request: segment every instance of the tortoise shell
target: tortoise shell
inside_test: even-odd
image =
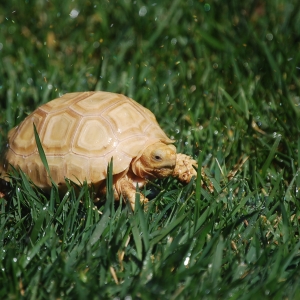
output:
[[[65,185],[65,176],[75,182],[87,181],[87,183],[100,184],[106,177],[108,164],[113,157],[113,174],[118,174],[128,169],[132,160],[139,157],[145,148],[158,141],[168,144],[174,142],[166,136],[159,126],[153,113],[133,100],[123,95],[119,94],[97,91],[99,92],[86,92],[68,93],[41,106],[25,118],[21,124],[10,131],[8,135],[8,147],[3,167],[5,171],[9,171],[10,165],[21,168],[31,179],[37,185],[43,188],[51,187],[51,183],[38,152],[35,139],[33,124],[35,125],[48,162],[52,178],[58,185]]]

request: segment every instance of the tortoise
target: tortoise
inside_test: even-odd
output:
[[[182,183],[188,183],[197,173],[194,167],[198,167],[196,161],[185,154],[176,154],[176,149],[173,140],[167,137],[157,122],[153,113],[132,99],[120,94],[98,91],[92,92],[84,92],[68,93],[41,106],[25,118],[22,123],[9,131],[7,148],[2,167],[2,178],[7,179],[6,173],[10,171],[12,166],[20,169],[27,174],[34,184],[45,190],[51,188],[51,181],[41,160],[36,143],[33,124],[35,125],[48,162],[51,177],[61,190],[66,189],[66,178],[79,183],[86,181],[89,185],[93,185],[99,195],[105,193],[105,180],[107,176],[107,166],[113,157],[113,179],[115,199],[120,199],[121,195],[134,208],[136,196],[136,186],[143,187],[148,180],[170,176],[177,177]],[[145,203],[149,200],[140,193],[140,201]]]

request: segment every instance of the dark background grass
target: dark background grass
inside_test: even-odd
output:
[[[37,106],[67,92],[91,90],[104,90],[126,94],[152,110],[166,133],[177,140],[177,150],[198,157],[200,149],[215,191],[212,195],[191,185],[184,187],[169,179],[155,183],[160,191],[149,212],[138,211],[132,215],[127,208],[101,207],[102,216],[94,209],[87,188],[83,188],[81,201],[72,191],[61,200],[53,189],[51,196],[45,196],[29,185],[25,178],[14,176],[9,202],[1,200],[1,297],[53,298],[76,297],[110,298],[117,297],[177,299],[249,299],[254,297],[276,299],[296,299],[299,283],[298,267],[299,255],[299,186],[300,141],[299,137],[300,9],[298,1],[159,1],[29,1],[10,1],[0,5],[0,143],[5,146],[5,137],[9,129],[17,124]],[[228,181],[227,175],[241,157],[250,157],[232,181]]]

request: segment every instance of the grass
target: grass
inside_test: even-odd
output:
[[[0,143],[5,149],[5,138],[9,129],[17,124],[38,105],[71,91],[104,90],[126,94],[152,110],[166,133],[175,139],[178,151],[194,156],[203,165],[215,189],[211,195],[195,181],[184,187],[174,179],[165,179],[148,186],[146,192],[155,196],[146,212],[138,204],[134,214],[126,204],[114,203],[110,188],[104,206],[94,206],[89,188],[84,184],[77,196],[71,183],[68,193],[61,197],[54,186],[48,196],[32,185],[22,172],[13,172],[9,196],[0,200],[0,299],[82,299],[88,297],[92,299],[282,299],[297,299],[300,292],[299,253],[300,124],[299,120],[300,62],[300,4],[296,1],[217,1],[206,2],[200,1],[144,2],[127,0],[113,1],[64,1],[12,0],[0,5]],[[248,157],[247,161],[239,168],[233,167],[239,160]],[[232,179],[231,170],[238,171]]]

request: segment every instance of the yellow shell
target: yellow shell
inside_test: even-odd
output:
[[[97,185],[106,178],[108,164],[113,157],[113,173],[118,174],[129,168],[132,160],[140,155],[147,146],[156,142],[172,143],[173,141],[169,139],[159,126],[153,113],[133,100],[123,95],[106,92],[79,92],[66,94],[43,105],[30,114],[20,125],[12,129],[8,135],[8,147],[5,157],[4,170],[9,171],[10,165],[21,168],[32,180],[35,184],[43,188],[51,187],[51,183],[39,155],[36,144],[33,127],[33,122],[37,129],[49,166],[52,178],[58,185],[65,185],[65,176],[75,182],[81,182],[86,181]]]

